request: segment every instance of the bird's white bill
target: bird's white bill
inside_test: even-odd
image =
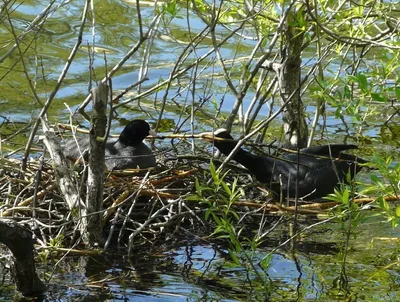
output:
[[[156,138],[157,134],[154,130],[150,129],[149,134],[149,135],[154,136],[155,136]]]

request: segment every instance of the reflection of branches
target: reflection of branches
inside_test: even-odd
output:
[[[22,165],[21,169],[24,171],[26,169],[29,152],[42,118],[46,115],[47,111],[49,108],[61,85],[76,54],[82,41],[83,32],[85,25],[88,9],[89,5],[91,1],[87,0],[84,7],[81,24],[78,34],[78,38],[76,43],[73,48],[57,81],[55,87],[49,96],[40,112],[38,117],[36,121],[30,134],[28,142],[27,142],[22,160]]]
[[[282,16],[273,36],[270,42],[268,51],[262,56],[258,60],[255,66],[248,77],[245,80],[245,74],[250,68],[251,64],[254,60],[256,53],[259,49],[264,41],[263,37],[253,50],[251,55],[243,70],[241,77],[241,89],[237,93],[237,97],[234,105],[230,115],[227,120],[225,127],[230,130],[233,124],[235,118],[246,94],[253,80],[258,73],[260,68],[261,68],[274,63],[267,61],[267,60],[271,55],[277,41],[280,36],[288,15],[295,2],[296,1],[292,1]],[[247,124],[247,129],[249,129],[251,125]],[[254,115],[253,121],[256,117]],[[245,116],[250,114],[246,113]]]
[[[383,124],[383,126],[387,126],[387,125],[393,118],[394,117],[397,115],[399,115],[400,117],[400,111],[398,107],[397,109],[395,105],[394,107],[393,100],[391,106],[394,110],[394,112],[390,115]]]
[[[337,218],[333,216],[334,217],[331,217],[308,226],[303,229],[299,231],[295,234],[280,244],[269,252],[260,262],[261,262],[265,259],[266,259],[271,255],[273,254],[282,247],[296,238],[300,235],[309,230],[317,226],[328,222]]]
[[[39,97],[33,84],[33,82],[28,72],[28,69],[25,63],[24,54],[20,46],[20,42],[12,22],[11,18],[10,13],[5,5],[5,9],[9,24],[10,24],[10,29],[15,41],[15,45],[18,50],[19,57],[23,68],[23,71],[27,80],[28,84],[35,99],[38,103],[39,105],[43,106],[43,104]],[[34,40],[33,38],[32,41]],[[12,48],[15,49],[14,47]],[[27,49],[29,48],[28,46]]]
[[[347,36],[343,35],[339,35],[325,26],[325,25],[321,23],[317,17],[313,13],[313,9],[310,4],[309,0],[305,1],[308,13],[312,20],[317,23],[319,28],[325,32],[330,37],[339,42],[346,44],[350,44],[359,47],[364,47],[372,44],[377,46],[394,49],[400,49],[400,47],[392,45],[385,44],[380,42],[382,40],[389,39],[388,35],[394,31],[394,27],[390,27],[376,35],[376,36],[369,39],[364,39],[357,37]]]
[[[15,40],[15,44],[0,58],[0,64],[9,56],[11,55],[18,46],[18,42],[21,42],[30,32],[38,27],[41,27],[47,20],[51,15],[53,13],[59,9],[61,7],[67,5],[70,1],[70,0],[62,2],[62,3],[57,6],[53,8],[52,9],[53,4],[57,1],[53,0],[49,5],[45,7],[43,11],[32,21],[26,30],[19,35],[19,37]],[[4,8],[7,12],[7,4],[4,4]],[[1,14],[3,12],[1,11],[0,11]],[[11,20],[10,23],[11,25]]]
[[[102,79],[102,83],[106,82],[108,78],[112,78],[112,77],[124,64],[132,55],[138,51],[142,44],[146,41],[148,34],[158,22],[160,15],[156,15],[153,19],[149,27],[150,28],[148,32],[142,36],[139,40],[123,58],[113,67],[107,75],[107,76]],[[90,93],[78,108],[76,111],[78,111],[82,112],[86,106],[87,106],[90,101],[91,97]],[[113,108],[117,108],[120,104],[116,106]]]
[[[198,59],[192,64],[188,66],[191,68],[183,68],[181,71],[180,69],[188,57],[192,50],[194,48],[201,42],[204,37],[203,34],[208,31],[208,25],[203,31],[196,36],[193,40],[197,42],[193,43],[189,43],[184,49],[181,53],[176,62],[171,72],[170,72],[168,80],[164,81],[165,85],[165,92],[162,99],[161,107],[155,129],[157,131],[161,123],[163,116],[170,88],[174,79],[188,70],[198,65],[202,60]]]
[[[147,77],[148,72],[148,68],[150,57],[152,47],[154,44],[154,39],[158,30],[159,23],[161,19],[162,18],[157,18],[155,24],[154,22],[154,26],[150,27],[150,28],[146,35],[147,39],[147,42],[144,51],[143,56],[142,63],[139,70],[138,77],[138,82],[140,82],[138,89],[139,94],[141,90],[141,81],[145,78]],[[140,40],[144,38],[141,23],[140,25]],[[138,3],[137,6],[138,11],[140,12],[139,1],[135,1]],[[141,21],[140,17],[140,13],[138,13],[139,22],[140,21]],[[140,103],[139,106],[140,108]]]
[[[198,40],[196,44],[190,43],[184,50],[176,61],[177,61],[168,79],[148,89],[148,90],[114,106],[116,108],[123,106],[133,101],[148,95],[158,90],[162,87],[166,85],[169,87],[171,86],[172,80],[176,79],[198,64],[202,62],[214,52],[214,48],[210,50],[202,56],[193,62],[186,66],[183,66],[183,64],[186,60],[191,52],[192,47],[196,47],[196,45],[202,41]],[[227,42],[238,29],[237,29],[222,40],[217,46],[220,47]],[[208,27],[198,34],[194,40],[197,38],[203,37],[204,33],[208,32]]]

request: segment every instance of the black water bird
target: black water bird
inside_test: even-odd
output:
[[[133,168],[140,168],[142,169],[156,166],[156,161],[155,156],[151,150],[143,141],[148,135],[156,136],[157,134],[152,130],[147,122],[143,120],[136,119],[130,122],[121,132],[118,139],[108,138],[105,148],[105,164],[108,170],[119,170]],[[75,161],[83,156],[84,150],[88,150],[90,145],[90,137],[85,137],[75,141],[74,139],[66,142],[64,154],[68,159]]]
[[[323,197],[334,192],[335,187],[341,182],[345,182],[347,173],[349,173],[351,180],[361,169],[360,164],[367,162],[356,156],[348,154],[342,152],[347,150],[356,149],[356,145],[333,144],[317,146],[301,149],[298,157],[297,152],[291,153],[286,153],[279,157],[264,155],[255,155],[241,148],[236,153],[233,157],[233,159],[248,169],[261,182],[265,183],[275,193],[284,197],[296,197],[296,184],[298,189],[297,193],[299,198],[311,199]],[[225,155],[229,155],[237,144],[227,130],[223,129],[219,129],[213,133],[203,133],[203,139],[213,142],[216,148]],[[213,137],[217,138],[226,139],[226,140],[213,139]]]

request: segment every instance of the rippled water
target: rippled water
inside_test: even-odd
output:
[[[284,246],[271,254],[270,264],[266,273],[267,293],[262,289],[260,281],[253,272],[233,263],[226,249],[220,246],[207,244],[206,241],[188,241],[183,238],[176,238],[175,243],[167,243],[139,251],[130,259],[115,251],[106,256],[92,257],[67,257],[56,264],[57,259],[50,260],[49,264],[39,264],[39,269],[42,279],[47,278],[48,291],[44,299],[48,301],[155,301],[321,301],[341,301],[345,297],[363,301],[397,301],[400,297],[400,275],[396,262],[398,250],[398,233],[376,218],[365,224],[357,232],[358,240],[351,240],[344,275],[342,269],[340,251],[345,239],[340,230],[340,222],[327,223],[312,229],[295,242]],[[255,264],[288,236],[282,229],[273,233],[253,257]],[[5,302],[12,298],[14,288],[6,286],[10,283],[9,274],[3,270],[4,279],[0,294]],[[348,278],[348,285],[339,289],[338,282],[340,275]]]
[[[86,97],[88,93],[90,77],[88,46],[95,45],[93,79],[98,81],[104,77],[105,71],[113,68],[138,41],[139,35],[136,7],[135,3],[128,1],[103,1],[94,6],[95,26],[93,30],[91,18],[86,22],[82,43],[69,69],[68,74],[49,110],[49,120],[67,122],[69,117],[68,106],[73,112]],[[62,70],[73,47],[77,41],[84,1],[74,1],[62,6],[52,13],[41,30],[30,32],[24,40],[25,44],[31,43],[25,55],[27,68],[31,79],[35,83],[38,95],[43,103],[52,90]],[[142,92],[168,78],[182,49],[186,47],[189,33],[185,29],[187,25],[185,18],[174,18],[169,23],[162,21],[157,34],[151,45],[152,49],[148,66],[148,80],[143,83]],[[35,117],[41,107],[34,99],[22,68],[19,64],[10,72],[18,53],[16,49],[3,63],[0,72],[2,91],[0,98],[3,118],[8,118],[15,122],[28,120]],[[200,102],[202,97],[206,97],[208,92],[212,92],[212,99],[197,114],[196,126],[200,129],[208,127],[204,121],[210,122],[209,116],[200,114],[215,111],[211,102],[219,102],[223,97],[222,109],[229,112],[233,105],[234,97],[225,93],[226,83],[222,76],[222,72],[218,65],[200,71],[196,81],[195,103]],[[164,120],[172,120],[172,127],[163,130],[173,130],[182,119],[179,118],[186,107],[192,104],[190,92],[185,87],[189,84],[190,70],[173,84],[168,95]],[[140,106],[136,100],[116,110],[120,118],[145,117],[151,121],[158,120],[164,90],[146,96],[140,100]],[[143,45],[113,77],[113,88],[115,94],[138,80],[138,72],[142,63],[144,47]],[[44,9],[45,5],[39,1],[24,1],[11,16],[15,27],[20,33],[28,26],[30,21]],[[233,77],[235,73],[235,66],[242,64],[243,60],[252,50],[256,42],[234,36],[221,49],[221,54],[227,58],[234,57],[240,45],[240,53],[232,67]],[[142,2],[141,12],[144,25],[150,23],[154,15],[154,2]],[[336,132],[344,131],[342,121],[332,114],[328,114],[327,121],[328,131],[332,134]],[[204,39],[197,48],[195,54],[189,55],[188,62],[192,61],[197,57],[205,54],[211,48],[210,40]],[[3,34],[0,38],[0,45],[5,46],[2,53],[13,44],[13,35],[3,27]],[[204,25],[193,15],[190,19],[192,34],[202,31]],[[377,131],[365,126],[369,136],[377,137]],[[312,102],[306,107],[311,117],[315,109]],[[267,107],[259,113],[260,118],[268,115],[269,111]],[[246,98],[250,100],[255,92],[250,89]],[[216,60],[214,55],[204,61],[208,63]],[[121,101],[126,101],[129,96],[135,95],[135,89]],[[346,120],[351,126],[355,121],[346,116]],[[78,113],[74,119],[82,122]],[[218,28],[219,32],[225,33],[226,29]],[[244,102],[244,111],[250,103]],[[336,140],[344,140],[335,135]],[[307,64],[303,68],[307,73]],[[328,113],[334,110],[328,107]],[[184,125],[183,129],[187,129],[189,125]],[[304,58],[305,63],[311,63]]]
[[[363,224],[352,243],[347,262],[348,292],[344,293],[336,286],[341,270],[340,252],[344,241],[339,222],[327,224],[306,233],[300,237],[294,247],[286,246],[273,253],[266,277],[269,292],[264,293],[260,282],[253,273],[232,263],[226,249],[210,244],[205,241],[187,242],[184,238],[178,243],[152,248],[149,254],[143,252],[135,259],[130,260],[113,257],[95,259],[68,257],[58,265],[49,281],[49,292],[45,298],[49,301],[247,301],[268,299],[272,301],[340,301],[344,296],[363,301],[400,301],[398,264],[386,267],[397,260],[398,243],[395,239],[399,234],[386,223],[377,223],[380,218],[375,218],[371,223]],[[104,54],[107,58],[107,70],[112,69],[139,39],[136,5],[132,2],[111,1],[95,1],[95,37],[92,36],[91,23],[87,23],[80,48],[69,70],[68,74],[49,111],[49,119],[54,122],[67,122],[69,118],[68,106],[73,112],[87,95],[90,77],[87,45],[95,41],[96,47],[94,66],[94,79],[101,80],[105,73]],[[37,84],[38,95],[44,103],[54,86],[72,48],[76,43],[84,1],[72,1],[54,12],[41,30],[31,32],[24,42],[24,46],[35,38],[25,56],[30,76]],[[41,107],[34,99],[30,91],[20,63],[8,74],[17,56],[17,51],[0,65],[1,88],[2,92],[0,96],[1,117],[15,122],[26,122],[36,117]],[[168,78],[180,51],[188,37],[185,19],[174,19],[168,27],[161,27],[152,47],[153,52],[150,58],[148,80],[143,85],[143,90]],[[169,95],[164,116],[165,132],[175,129],[187,114],[184,107],[191,104],[191,95],[180,91],[189,81],[189,73],[179,79],[181,86],[172,88]],[[120,119],[145,118],[154,123],[159,115],[162,91],[141,98],[140,105],[135,101],[117,109]],[[210,84],[213,94],[212,98],[218,101],[224,93],[226,84],[222,79],[221,70],[209,68],[197,80],[196,103]],[[113,88],[116,93],[137,80],[143,54],[142,47],[113,78]],[[24,1],[11,15],[15,28],[19,31],[24,30],[31,20],[43,10],[45,4],[41,1]],[[286,229],[280,229],[269,237],[254,256],[255,264],[288,237]],[[346,141],[346,134],[342,122],[333,115],[330,108],[327,120],[328,128],[333,140]],[[229,58],[236,52],[236,43],[241,43],[243,56],[248,55],[255,42],[234,38],[220,51]],[[0,287],[0,300],[7,301],[12,299],[14,289],[7,286],[10,282],[7,272],[3,270],[6,278]],[[213,112],[212,104],[208,104],[195,122],[198,130],[209,127],[204,121],[211,122],[207,112]],[[143,22],[148,25],[154,14],[154,2],[143,2],[141,8]],[[379,131],[373,128],[375,120],[371,118],[370,127],[365,128],[364,135],[372,140],[379,139]],[[1,26],[0,45],[5,46],[13,40],[10,31]],[[52,274],[55,263],[39,265],[42,278]],[[209,50],[206,39],[198,48],[196,55],[201,56]],[[222,108],[228,111],[232,106],[234,98],[227,95]],[[191,21],[191,29],[196,33],[203,28],[194,17]],[[315,110],[311,102],[307,109],[310,114]],[[208,81],[215,71],[212,86]],[[190,126],[188,122],[182,129],[187,130]],[[351,118],[345,118],[350,124],[354,122]],[[269,114],[265,109],[261,116]],[[75,120],[82,121],[78,114]],[[385,144],[382,149],[391,147]]]

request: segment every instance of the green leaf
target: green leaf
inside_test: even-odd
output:
[[[269,254],[263,258],[260,262],[259,264],[263,269],[263,270],[267,271],[271,263],[272,259],[272,254]]]
[[[231,249],[229,249],[229,255],[230,255],[232,259],[235,264],[240,265],[240,263],[239,259]]]
[[[223,181],[222,180],[221,184],[225,191],[228,195],[229,196],[233,195],[232,194],[232,192],[228,185]]]
[[[202,191],[198,178],[196,176],[195,182],[195,186],[197,194],[201,195],[201,191]]]
[[[381,181],[379,177],[375,174],[371,174],[370,177],[371,181],[375,183],[376,184],[380,183]]]
[[[178,11],[178,7],[176,2],[174,1],[170,1],[172,2],[168,2],[165,6],[165,9],[166,13],[167,13],[173,17],[175,17],[177,15]]]
[[[212,178],[215,179],[216,175],[216,171],[215,166],[213,162],[214,161],[210,161],[210,170]]]
[[[205,219],[208,220],[211,213],[212,212],[210,208],[206,210],[205,215]]]
[[[240,218],[238,214],[234,211],[231,211],[232,216],[234,216],[236,220],[240,220]]]
[[[395,87],[395,92],[397,100],[400,101],[400,87]]]
[[[386,102],[386,98],[381,94],[375,93],[371,93],[371,95],[372,99],[378,102]]]
[[[395,210],[396,216],[399,217],[400,217],[400,206],[397,206]]]
[[[218,216],[213,213],[211,214],[213,214],[213,218],[215,222],[219,225],[223,224],[222,223],[221,220]]]
[[[196,195],[192,194],[194,195],[190,195],[185,198],[185,200],[190,201],[198,201],[203,199],[203,198],[197,195]]]
[[[351,97],[351,90],[349,86],[347,85],[345,85],[344,88],[344,96],[348,99],[352,98]]]
[[[385,210],[388,211],[390,210],[389,206],[386,200],[382,198],[381,197],[379,201],[380,203],[380,207]]]
[[[368,83],[367,78],[363,73],[359,73],[356,78],[357,78],[357,82],[359,83],[360,87],[363,92],[367,92],[368,90]]]
[[[349,202],[349,191],[348,189],[344,189],[343,192],[342,197],[342,201],[344,204],[348,204]]]

